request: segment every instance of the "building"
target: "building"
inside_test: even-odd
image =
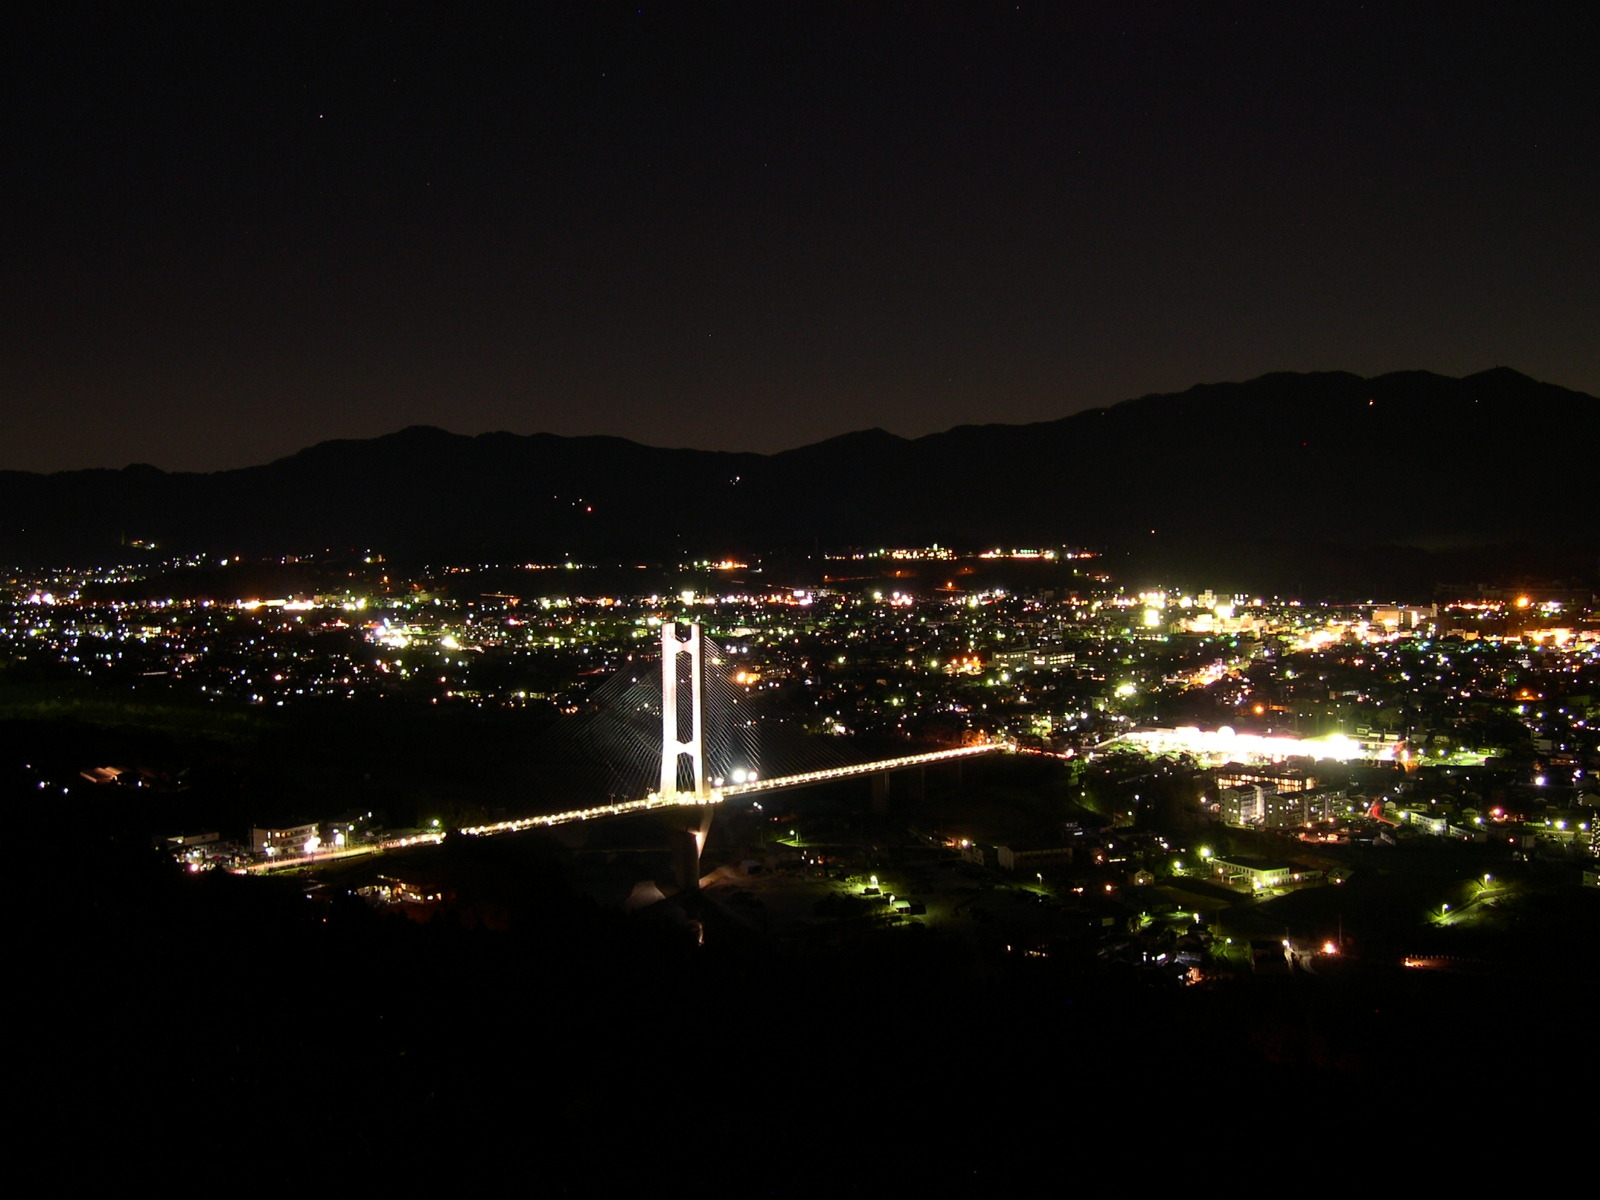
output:
[[[1238,856],[1229,859],[1213,858],[1211,862],[1214,873],[1218,880],[1230,886],[1257,891],[1292,886],[1300,883],[1320,881],[1324,875],[1321,871],[1302,867],[1289,861],[1252,857]]]
[[[1289,791],[1275,790],[1257,782],[1223,789],[1219,792],[1218,812],[1223,823],[1236,826],[1281,829],[1309,825],[1340,815],[1347,806],[1343,792],[1319,789]]]
[[[293,856],[314,852],[318,840],[318,824],[310,823],[291,827],[273,828],[252,827],[249,846],[254,853],[269,856]]]

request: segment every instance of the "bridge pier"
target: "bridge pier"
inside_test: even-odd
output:
[[[875,773],[870,777],[871,787],[871,811],[877,815],[883,815],[887,813],[892,790],[890,770]],[[926,799],[926,763],[917,764],[910,790],[914,798],[919,801]],[[902,779],[911,773],[907,771],[901,771]],[[902,791],[906,786],[903,781]],[[960,769],[958,763],[956,769]]]
[[[701,858],[712,821],[713,805],[701,805],[684,810],[682,816],[687,819],[685,825],[671,829],[669,838],[673,853],[674,871],[681,892],[693,892],[698,890],[701,873]]]
[[[883,815],[887,813],[890,790],[890,775],[889,771],[877,772],[871,776],[871,811],[876,815]]]

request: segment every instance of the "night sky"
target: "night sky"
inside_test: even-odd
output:
[[[770,452],[875,425],[910,437],[970,422],[1046,420],[1136,395],[1281,370],[1473,372],[1501,364],[1567,387],[1600,393],[1600,22],[1594,4],[747,3],[736,4],[322,5],[52,5],[8,26],[0,318],[0,469],[50,470],[142,462],[201,471],[265,462],[329,437],[371,437],[419,422],[453,430],[616,434],[652,444]]]

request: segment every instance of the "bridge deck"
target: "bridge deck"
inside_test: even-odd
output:
[[[694,807],[719,803],[738,796],[777,791],[822,782],[869,775],[937,762],[989,753],[1004,748],[1002,742],[977,745],[760,780],[711,789],[703,793],[652,794],[640,800],[619,802],[578,810],[534,816],[461,829],[463,835],[486,836],[669,808]]]

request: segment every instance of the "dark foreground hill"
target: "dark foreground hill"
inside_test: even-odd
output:
[[[871,429],[771,456],[652,448],[616,438],[491,433],[469,438],[422,426],[367,441],[330,441],[264,466],[208,474],[170,473],[146,466],[45,475],[0,471],[0,560],[25,563],[113,557],[124,539],[157,540],[164,549],[274,554],[332,547],[377,547],[394,556],[667,560],[683,555],[903,544],[1084,544],[1101,546],[1140,570],[1186,571],[1203,564],[1292,581],[1416,575],[1417,551],[1447,555],[1422,571],[1452,577],[1495,569],[1589,572],[1598,547],[1592,477],[1582,464],[1600,442],[1600,400],[1500,368],[1460,379],[1408,371],[1365,380],[1349,373],[1283,374],[1141,398],[1032,426],[972,425],[912,440]]]

